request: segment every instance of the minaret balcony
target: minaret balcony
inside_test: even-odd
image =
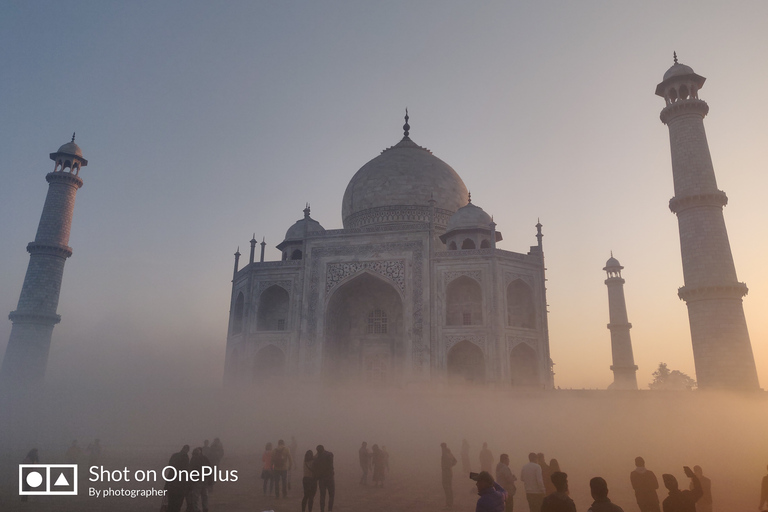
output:
[[[669,202],[669,207],[672,213],[678,214],[680,212],[690,208],[705,206],[723,207],[727,205],[728,201],[727,195],[721,189],[714,192],[706,194],[702,194],[680,197],[673,197]]]
[[[692,287],[685,286],[678,288],[678,294],[679,298],[687,303],[693,301],[713,299],[739,299],[748,294],[748,289],[746,283],[737,282],[737,283],[717,285]]]
[[[709,110],[707,103],[699,99],[690,98],[688,99],[678,100],[668,105],[661,111],[660,116],[662,123],[667,124],[673,118],[685,114],[699,114],[702,118],[706,116]]]

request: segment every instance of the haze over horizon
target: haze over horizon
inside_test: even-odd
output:
[[[50,385],[111,382],[115,385],[219,386],[222,381],[233,255],[238,245],[246,263],[250,236],[267,239],[267,260],[280,259],[276,246],[309,201],[313,216],[327,229],[341,228],[341,199],[348,181],[362,165],[401,139],[404,108],[409,108],[412,139],[452,166],[471,190],[473,202],[492,215],[504,237],[498,248],[523,253],[536,243],[534,224],[541,218],[547,267],[550,341],[556,387],[605,389],[612,381],[607,295],[602,268],[612,252],[621,263],[639,385],[645,389],[660,361],[695,378],[686,306],[675,294],[683,282],[676,218],[666,206],[673,193],[667,129],[657,117],[665,103],[653,91],[672,62],[672,51],[707,80],[699,96],[711,106],[705,125],[719,186],[730,198],[724,213],[738,276],[751,290],[743,301],[761,386],[768,384],[768,275],[764,262],[768,213],[762,195],[768,186],[764,91],[768,89],[768,73],[762,63],[768,38],[763,26],[768,3],[752,1],[736,9],[714,3],[693,6],[654,2],[632,5],[586,2],[562,5],[491,2],[473,5],[453,2],[326,3],[168,3],[10,2],[0,6],[1,96],[4,100],[0,147],[6,157],[1,194],[0,351],[4,352],[12,324],[5,315],[15,309],[28,260],[25,245],[33,240],[47,190],[45,174],[54,168],[47,155],[69,140],[73,130],[89,164],[80,174],[86,184],[78,193],[70,242],[74,255],[67,261],[48,368]]]

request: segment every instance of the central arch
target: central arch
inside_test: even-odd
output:
[[[375,385],[390,383],[405,358],[403,304],[401,296],[392,284],[368,272],[364,272],[340,285],[330,298],[326,310],[322,368],[324,376],[327,380],[341,382],[355,380]]]
[[[481,383],[485,381],[485,358],[481,349],[476,345],[467,340],[462,340],[451,348],[448,353],[447,360],[447,368],[449,381],[456,382]]]

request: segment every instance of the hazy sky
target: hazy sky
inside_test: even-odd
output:
[[[90,165],[82,170],[70,244],[75,254],[67,261],[48,371],[49,380],[112,378],[120,382],[165,378],[179,383],[218,384],[222,377],[233,255],[238,244],[245,255],[252,234],[266,237],[269,259],[280,258],[275,246],[309,201],[313,215],[326,229],[341,228],[341,200],[348,181],[361,166],[401,138],[404,107],[410,108],[411,138],[451,165],[462,177],[477,204],[493,215],[504,238],[499,248],[525,253],[536,242],[534,224],[541,218],[547,267],[550,336],[556,386],[605,388],[612,380],[604,265],[612,250],[624,266],[625,290],[639,382],[645,387],[659,361],[694,375],[686,306],[675,294],[683,283],[676,218],[666,206],[673,194],[667,129],[657,118],[664,102],[653,93],[677,50],[680,60],[708,79],[700,95],[712,108],[705,122],[719,187],[729,195],[725,215],[738,275],[751,289],[744,303],[761,385],[768,385],[768,273],[765,268],[768,172],[765,92],[768,88],[766,2],[417,2],[43,2],[7,0],[0,5],[0,147],[4,159],[0,197],[0,350],[4,351],[12,323],[4,315],[15,309],[28,260],[25,245],[33,240],[47,189],[45,174],[54,168],[47,155],[69,140],[73,131]]]

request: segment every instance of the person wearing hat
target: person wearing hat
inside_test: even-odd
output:
[[[497,483],[494,480],[490,473],[486,471],[483,471],[478,474],[471,474],[471,478],[476,481],[476,485],[479,497],[477,503],[476,512],[504,512],[505,508],[505,504],[507,497],[507,491]]]
[[[677,479],[672,474],[663,474],[662,477],[665,487],[669,490],[669,495],[664,500],[662,504],[662,508],[664,512],[696,512],[696,502],[703,496],[703,491],[699,480],[690,467],[686,466],[683,468],[687,477],[691,478],[692,489],[680,491]]]

